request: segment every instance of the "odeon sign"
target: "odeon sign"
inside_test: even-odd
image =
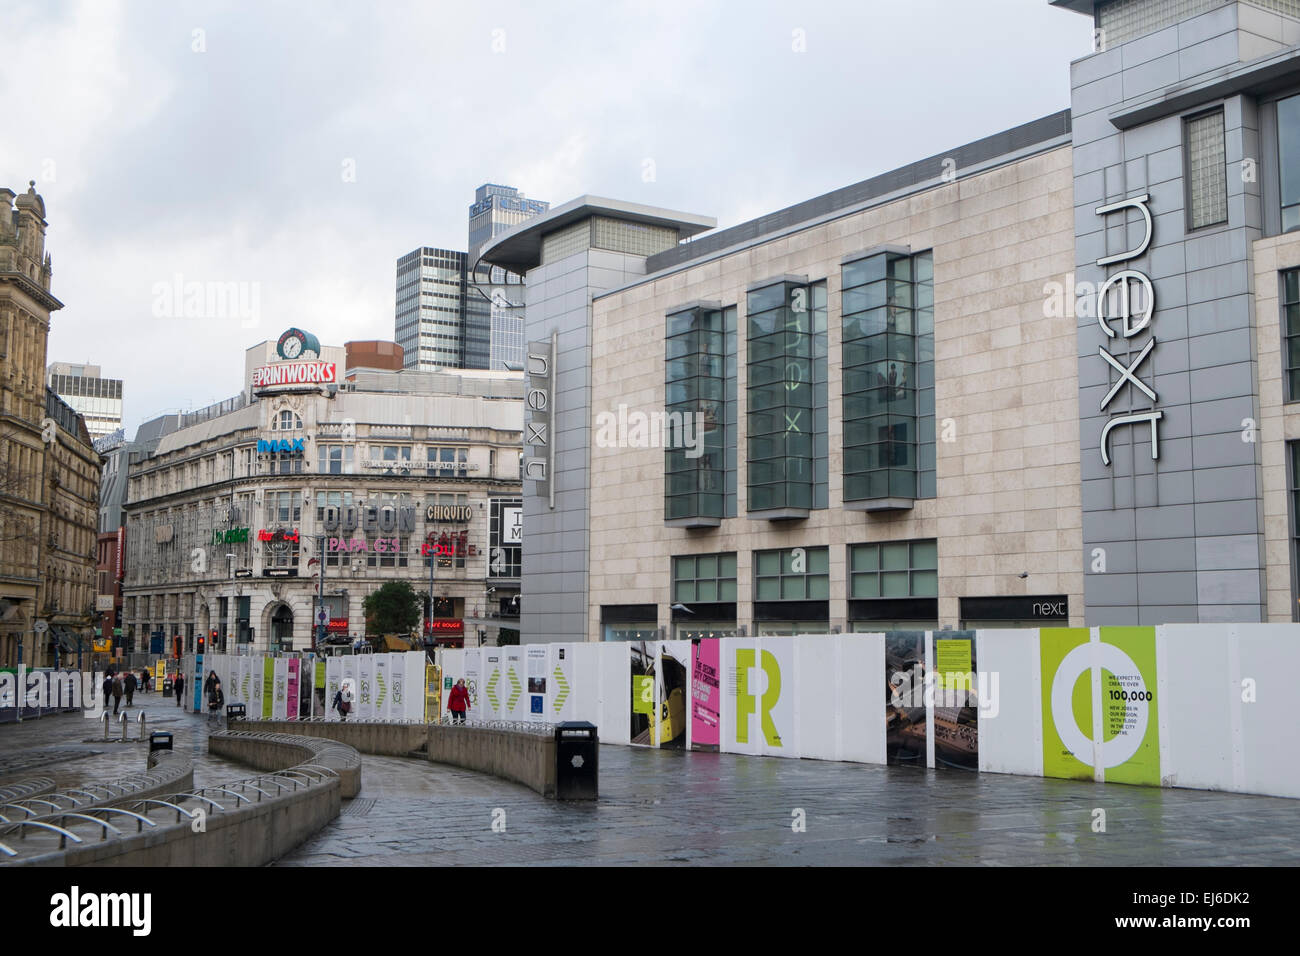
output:
[[[1129,339],[1148,329],[1151,323],[1155,304],[1154,288],[1150,277],[1134,269],[1125,269],[1107,278],[1097,291],[1097,321],[1107,339],[1114,339],[1117,331],[1109,324],[1114,318],[1120,321],[1119,332],[1123,339]],[[1145,346],[1127,366],[1111,354],[1104,345],[1099,347],[1099,355],[1121,375],[1101,400],[1100,409],[1103,413],[1125,384],[1130,384],[1148,397],[1153,407],[1151,411],[1118,415],[1107,420],[1100,434],[1100,451],[1103,465],[1111,465],[1108,445],[1110,433],[1119,426],[1150,424],[1150,451],[1152,460],[1159,459],[1158,426],[1164,413],[1154,407],[1158,400],[1157,393],[1136,376],[1136,372],[1157,344],[1153,333]],[[1145,254],[1153,240],[1153,220],[1148,205],[1150,195],[1144,195],[1097,207],[1096,214],[1101,217],[1130,208],[1139,210],[1145,225],[1145,236],[1134,249],[1096,259],[1096,265],[1103,267],[1133,260]],[[1107,296],[1113,290],[1117,293],[1118,307],[1115,315],[1108,315]],[[1141,290],[1135,314],[1134,285]]]

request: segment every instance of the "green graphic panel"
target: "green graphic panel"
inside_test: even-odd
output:
[[[270,719],[272,712],[272,707],[274,691],[274,658],[268,657],[264,659],[263,676],[262,715],[262,719]]]
[[[1099,628],[1101,641],[1118,649],[1132,663],[1128,666],[1101,667],[1101,701],[1105,744],[1102,753],[1104,766],[1132,752],[1115,766],[1106,766],[1104,780],[1110,782],[1159,786],[1161,782],[1159,755],[1157,677],[1154,626],[1138,627],[1103,627]]]
[[[1070,652],[1089,643],[1090,633],[1087,628],[1042,628],[1040,632],[1040,651],[1044,776],[1072,779],[1094,779],[1090,750],[1076,755],[1063,739],[1063,732],[1076,739],[1079,735],[1090,740],[1092,736],[1092,719],[1090,669],[1085,668],[1071,680],[1070,692],[1071,712],[1078,732],[1072,734],[1059,728],[1053,715],[1052,692],[1062,663]],[[1069,679],[1065,673],[1061,679]]]

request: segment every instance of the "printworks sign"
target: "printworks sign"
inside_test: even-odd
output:
[[[337,383],[337,364],[332,362],[310,361],[312,362],[286,362],[257,367],[253,372],[251,384],[254,389],[282,386],[312,386]]]
[[[1121,339],[1114,344],[1125,347],[1123,351],[1132,352],[1125,342],[1150,329],[1155,305],[1154,287],[1148,275],[1127,267],[1107,278],[1097,291],[1097,321],[1107,340]],[[1105,344],[1099,347],[1099,355],[1108,365],[1119,373],[1119,377],[1102,398],[1099,409],[1104,413],[1126,384],[1149,398],[1151,410],[1111,416],[1102,428],[1100,438],[1100,453],[1104,466],[1110,466],[1109,441],[1110,433],[1119,426],[1150,424],[1150,453],[1152,461],[1159,458],[1158,427],[1164,413],[1155,407],[1158,400],[1156,391],[1137,377],[1136,373],[1155,348],[1156,340],[1151,332],[1145,344],[1127,364],[1114,356]],[[1097,207],[1095,213],[1102,217],[1129,209],[1137,209],[1143,217],[1145,232],[1141,242],[1128,251],[1099,258],[1095,263],[1102,268],[1139,258],[1146,253],[1153,240],[1153,219],[1148,205],[1149,195],[1144,195]]]

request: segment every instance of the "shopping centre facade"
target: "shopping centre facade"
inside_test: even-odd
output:
[[[123,621],[128,646],[157,652],[194,651],[197,636],[208,635],[213,652],[311,651],[319,635],[314,628],[323,607],[327,639],[346,645],[366,634],[363,599],[387,581],[401,580],[435,599],[425,629],[428,640],[453,646],[492,643],[517,628],[521,537],[519,472],[523,382],[519,373],[457,370],[405,371],[375,342],[323,348],[311,334],[293,329],[246,351],[243,392],[222,403],[188,415],[147,454],[132,454],[127,479]]]
[[[584,195],[493,240],[483,259],[527,275],[528,390],[525,397],[523,640],[552,641],[924,628],[1297,620],[1296,517],[1300,379],[1300,0],[1058,0],[1054,5],[1096,17],[1096,50],[1071,64],[1072,108],[726,230],[702,216]]]

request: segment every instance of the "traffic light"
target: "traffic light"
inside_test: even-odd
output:
[[[197,639],[197,655],[202,656],[205,652],[206,639],[203,635],[199,635]]]

